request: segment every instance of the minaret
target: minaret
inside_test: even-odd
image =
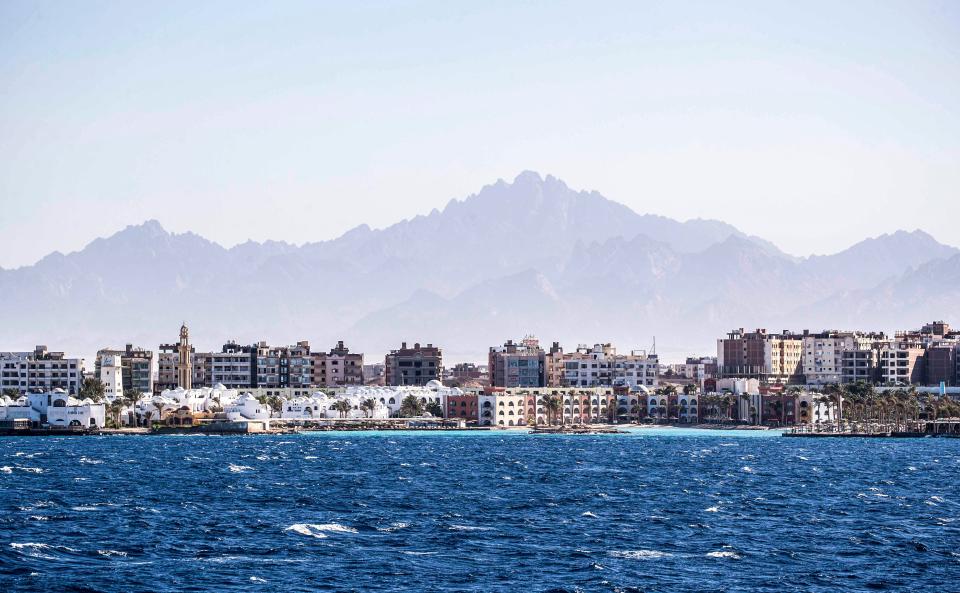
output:
[[[179,386],[187,390],[192,389],[192,375],[191,348],[189,342],[189,333],[188,328],[184,322],[180,330],[180,340],[178,348],[179,357],[178,372],[178,382]]]

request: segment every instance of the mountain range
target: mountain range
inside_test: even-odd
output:
[[[697,219],[684,222],[634,211],[595,192],[575,191],[554,177],[524,171],[511,183],[501,180],[464,199],[450,201],[445,208],[377,230],[361,225],[332,240],[296,246],[282,241],[252,242],[226,248],[193,233],[174,234],[152,220],[95,240],[74,254],[52,253],[33,265],[0,272],[0,350],[30,350],[36,343],[90,357],[98,348],[132,343],[149,348],[176,340],[180,322],[187,321],[198,349],[218,349],[225,340],[285,344],[308,338],[315,348],[329,348],[339,338],[374,361],[402,341],[440,344],[448,362],[484,359],[487,346],[533,333],[546,342],[559,341],[569,348],[579,343],[612,342],[623,350],[656,346],[665,359],[715,352],[715,339],[734,327],[811,328],[907,329],[960,310],[960,251],[919,230],[897,232],[863,240],[836,254],[799,258],[783,253],[774,244],[721,221]]]

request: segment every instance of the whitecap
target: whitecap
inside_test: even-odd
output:
[[[591,512],[587,511],[585,512],[583,512],[581,516],[585,517],[596,518],[597,518],[597,516]]]
[[[710,552],[706,554],[707,557],[720,558],[725,558],[740,559],[740,556],[734,552],[725,550],[723,551],[716,551]]]
[[[80,458],[79,462],[83,464],[92,464],[90,465],[102,464],[103,462],[102,460],[89,458],[84,456]]]
[[[465,525],[453,524],[448,527],[448,529],[456,531],[488,531],[493,529],[489,527],[471,526]]]
[[[309,460],[318,459],[318,456],[313,456],[309,455],[304,457],[305,460]]]
[[[264,583],[268,582],[264,579],[256,576],[251,576],[249,580],[252,582],[259,583]]]
[[[91,511],[98,511],[105,510],[101,507],[95,506],[75,506],[70,508],[74,511],[82,512]]]
[[[378,531],[391,532],[409,527],[409,524],[404,522],[396,522],[387,527],[378,528]]]
[[[0,467],[0,472],[4,473],[9,474],[13,473],[13,468],[10,466],[4,466]]]
[[[337,523],[329,523],[325,524],[295,524],[285,529],[294,531],[303,535],[309,535],[315,537],[326,537],[325,533],[333,532],[338,533],[358,533],[356,529]]]
[[[618,558],[633,559],[645,560],[662,558],[672,556],[672,554],[657,550],[631,550],[629,551],[613,551],[609,552],[610,556]]]
[[[749,466],[743,466],[741,469],[741,471],[748,473],[754,473],[754,470]]]
[[[228,467],[231,472],[239,473],[251,470],[253,470],[253,468],[249,466],[240,465],[236,465],[231,463]]]
[[[715,506],[713,506],[708,508],[703,512],[709,512],[714,513],[719,512],[719,507]]]
[[[295,524],[286,528],[285,531],[292,531],[299,534],[319,538],[327,538],[325,534],[318,531],[315,531],[316,525],[308,524]]]
[[[108,550],[97,550],[98,554],[107,557],[115,556],[126,557],[128,552],[122,551],[111,550],[107,549]]]
[[[44,472],[44,470],[40,468],[28,467],[20,466],[16,466],[16,469],[30,473],[32,473],[39,474]]]
[[[430,551],[403,551],[402,553],[406,555],[421,556],[429,556],[436,555],[438,552]]]

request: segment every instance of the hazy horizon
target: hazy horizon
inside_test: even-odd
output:
[[[375,226],[364,223],[343,230],[330,237],[319,238],[296,242],[280,237],[267,237],[258,240],[250,237],[229,243],[224,243],[190,228],[174,228],[169,224],[157,218],[150,218],[139,221],[132,221],[98,236],[93,236],[84,241],[75,249],[65,252],[57,250],[40,254],[33,260],[8,269],[12,270],[33,265],[44,258],[54,253],[60,253],[66,255],[80,251],[97,239],[107,238],[130,227],[137,227],[152,222],[158,223],[165,231],[175,234],[193,233],[227,249],[249,242],[253,242],[262,244],[271,241],[284,242],[298,247],[306,244],[334,240],[361,226],[366,226],[374,230],[382,230],[399,223],[409,221],[421,216],[429,216],[433,210],[441,211],[452,202],[461,202],[479,193],[479,189],[469,195],[449,200],[443,205],[428,212],[413,213],[401,219],[379,226]],[[942,244],[960,248],[960,241],[951,241],[937,236],[922,228],[901,228],[862,237],[850,237],[850,243],[840,247],[835,251],[816,253],[789,253],[777,244],[776,237],[757,236],[772,243],[789,255],[804,258],[838,253],[865,240],[901,231],[909,233],[919,231],[929,234]],[[551,174],[545,174],[535,171],[526,170],[523,172],[533,172],[542,178],[553,177],[563,181],[562,177]],[[501,178],[495,181],[511,183],[513,179]],[[588,188],[574,188],[575,191],[593,191]],[[654,212],[638,212],[638,214],[661,214]],[[622,203],[608,196],[603,196],[615,202]],[[730,221],[723,221],[731,224],[738,226]]]
[[[960,8],[954,3],[734,3],[663,5],[612,2],[604,5],[495,3],[466,8],[438,3],[325,6],[296,1],[277,6],[212,3],[44,5],[11,1],[0,6],[0,74],[6,82],[0,104],[0,267],[28,265],[52,251],[69,252],[131,224],[154,218],[174,232],[192,231],[226,246],[268,238],[296,243],[331,239],[362,223],[378,229],[477,192],[484,185],[526,169],[557,176],[576,188],[594,190],[643,214],[723,220],[794,255],[835,253],[868,236],[917,228],[950,243],[960,211]]]

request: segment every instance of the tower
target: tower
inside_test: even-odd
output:
[[[192,372],[191,349],[189,341],[189,333],[188,328],[185,323],[181,326],[180,333],[180,339],[178,347],[179,360],[178,361],[178,385],[183,388],[188,390],[192,388]]]

